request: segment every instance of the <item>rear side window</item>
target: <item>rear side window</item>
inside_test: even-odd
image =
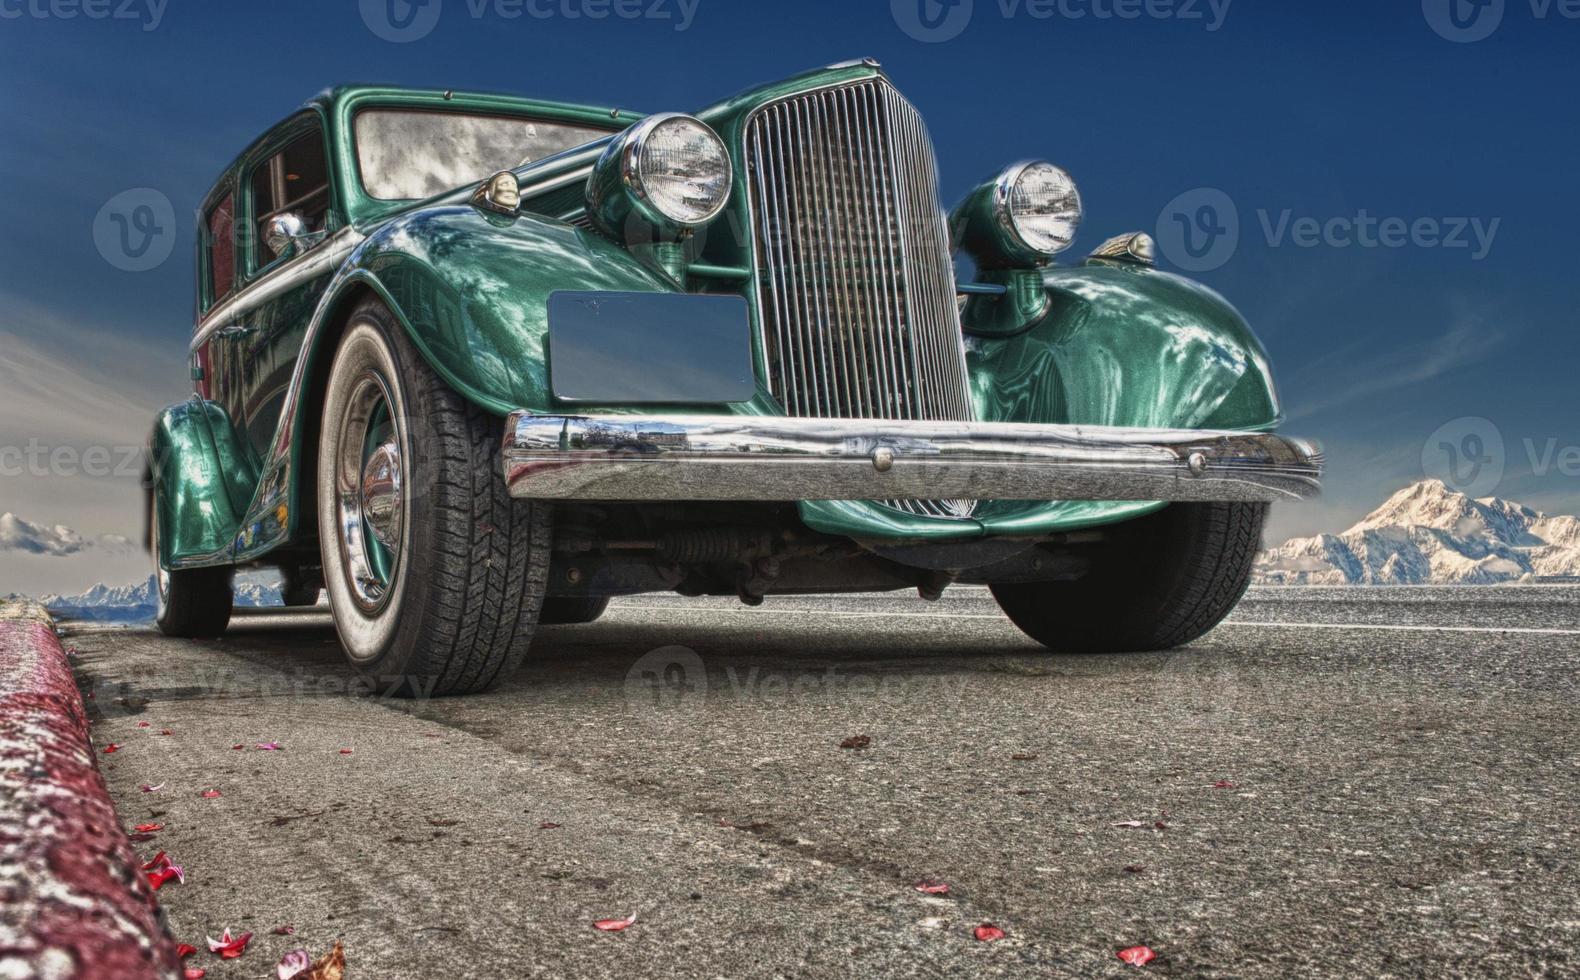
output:
[[[250,177],[255,248],[253,254],[251,268],[253,272],[270,264],[278,258],[266,244],[267,223],[278,214],[295,213],[304,220],[308,231],[324,231],[330,207],[330,187],[325,147],[321,132],[316,128],[287,145],[284,149],[256,167]]]
[[[229,193],[211,209],[206,218],[209,286],[209,307],[230,295],[235,283],[235,272],[234,193]]]

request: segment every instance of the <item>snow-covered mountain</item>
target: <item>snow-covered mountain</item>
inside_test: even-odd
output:
[[[144,582],[114,587],[98,584],[82,594],[71,596],[47,595],[39,598],[39,602],[56,615],[71,619],[118,622],[139,622],[151,620],[157,615],[157,585],[151,575]],[[264,575],[243,574],[237,576],[235,583],[235,604],[239,607],[277,606],[282,604],[279,585]]]
[[[1434,479],[1407,487],[1344,533],[1294,539],[1260,556],[1255,582],[1265,585],[1357,585],[1490,584],[1580,577],[1580,518],[1548,515],[1500,498],[1471,499]]]

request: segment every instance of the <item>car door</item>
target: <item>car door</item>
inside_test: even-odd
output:
[[[230,420],[236,418],[237,396],[241,375],[234,340],[241,329],[235,303],[240,281],[238,262],[239,251],[235,217],[237,205],[234,175],[229,173],[211,192],[201,213],[198,254],[198,332],[191,351],[192,370],[197,396],[222,408]],[[236,453],[224,446],[219,462],[232,509],[239,514],[246,508],[256,484],[257,463],[245,449]]]
[[[248,159],[240,176],[241,213],[245,215],[246,231],[243,237],[241,307],[229,351],[237,371],[233,418],[239,440],[261,459],[266,456],[275,437],[287,391],[310,319],[335,270],[332,264],[314,261],[339,222],[322,121],[317,112],[307,112],[285,124]],[[313,237],[301,246],[278,254],[267,241],[267,228],[272,218],[288,214],[300,217]]]

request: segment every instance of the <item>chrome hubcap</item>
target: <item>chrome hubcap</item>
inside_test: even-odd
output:
[[[392,551],[398,551],[403,513],[403,491],[401,477],[401,459],[398,445],[392,441],[378,446],[372,453],[364,469],[361,485],[361,506],[368,529],[380,545]]]
[[[403,462],[397,421],[392,410],[393,401],[382,378],[370,373],[357,382],[347,404],[336,453],[336,491],[345,577],[356,602],[368,614],[377,614],[385,605],[401,559],[405,510]]]

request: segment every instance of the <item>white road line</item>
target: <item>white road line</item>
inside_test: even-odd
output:
[[[1420,626],[1389,624],[1338,624],[1291,622],[1258,622],[1231,620],[1221,624],[1227,626],[1241,626],[1263,628],[1277,627],[1328,630],[1348,630],[1446,632],[1451,633],[1580,636],[1580,630],[1566,629],[1441,626]]]
[[[697,613],[744,616],[761,615],[810,615],[832,618],[857,619],[886,619],[996,620],[1009,624],[1007,618],[1001,614],[969,614],[894,612],[858,612],[803,608],[789,609],[718,608],[701,606],[617,605],[613,609],[625,611],[669,613]],[[1389,624],[1346,624],[1287,622],[1264,622],[1229,620],[1220,625],[1256,628],[1274,628],[1363,631],[1436,632],[1475,634],[1496,634],[1580,636],[1580,629],[1558,629],[1445,626],[1420,626]]]

